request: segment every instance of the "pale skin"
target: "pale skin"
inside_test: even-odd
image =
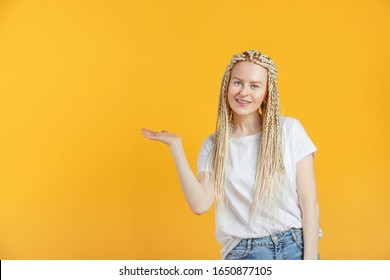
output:
[[[233,111],[233,131],[231,137],[240,137],[254,134],[262,130],[262,122],[259,108],[262,103],[267,97],[267,70],[260,66],[250,62],[239,62],[233,67],[229,84],[227,96],[230,107]],[[208,211],[211,207],[214,201],[214,194],[210,184],[210,172],[200,172],[197,179],[191,169],[183,149],[181,137],[165,130],[159,132],[146,129],[142,129],[143,136],[151,140],[159,141],[167,145],[170,149],[177,169],[182,190],[191,209],[194,213],[199,215]],[[319,209],[316,190],[316,183],[314,171],[314,158],[312,154],[297,162],[296,175],[297,191],[299,199],[299,203],[302,213],[302,223],[304,243],[304,260],[316,260],[318,251],[319,221]]]

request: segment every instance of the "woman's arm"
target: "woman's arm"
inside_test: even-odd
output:
[[[297,163],[297,190],[299,198],[299,204],[302,212],[302,216],[304,249],[304,259],[317,259],[319,235],[319,208],[317,199],[315,175],[314,174],[314,159],[311,153]]]
[[[189,205],[193,212],[199,215],[208,211],[211,207],[214,200],[214,196],[210,182],[210,173],[201,172],[198,179],[196,178],[189,165],[183,148],[181,138],[177,135],[168,132],[164,130],[160,133],[145,129],[143,129],[143,136],[151,140],[157,140],[168,145],[173,155],[181,186],[184,194]]]

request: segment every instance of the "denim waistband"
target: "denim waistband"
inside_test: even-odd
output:
[[[263,246],[277,246],[277,245],[286,241],[292,238],[296,241],[300,238],[302,238],[302,228],[289,228],[291,229],[285,231],[272,234],[268,236],[257,238],[252,238],[242,239],[238,245],[237,246],[241,247],[245,247],[249,249],[252,247]]]

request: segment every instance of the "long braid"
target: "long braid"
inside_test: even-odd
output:
[[[213,148],[211,154],[211,180],[217,202],[217,212],[216,221],[219,221],[227,202],[225,190],[226,170],[226,162],[228,157],[229,145],[229,140],[231,136],[233,125],[232,110],[228,104],[227,93],[232,69],[237,62],[244,61],[251,61],[267,69],[268,71],[268,98],[266,103],[262,103],[261,108],[263,124],[263,130],[260,143],[255,183],[253,188],[251,206],[251,216],[250,225],[254,223],[256,214],[259,208],[259,204],[263,202],[265,207],[270,210],[268,216],[275,216],[278,199],[278,195],[274,186],[275,180],[277,175],[286,175],[286,171],[284,166],[281,136],[281,128],[279,106],[279,97],[276,78],[277,70],[273,61],[266,55],[254,50],[248,50],[238,54],[233,55],[230,63],[227,67],[223,76],[219,99],[216,127],[213,142]]]

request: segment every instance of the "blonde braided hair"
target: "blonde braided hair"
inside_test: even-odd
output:
[[[269,56],[254,50],[247,50],[241,53],[233,55],[230,63],[227,67],[223,76],[218,105],[216,128],[213,141],[213,148],[211,152],[211,181],[217,201],[217,217],[220,217],[227,202],[225,190],[225,183],[226,161],[228,157],[229,145],[229,140],[231,136],[233,127],[232,109],[231,109],[227,99],[227,93],[232,69],[237,62],[244,61],[252,62],[265,68],[268,70],[268,95],[267,102],[263,102],[260,107],[261,108],[263,129],[259,149],[256,176],[252,193],[250,226],[255,222],[255,216],[262,201],[267,218],[268,217],[276,217],[279,196],[274,185],[278,179],[283,179],[287,177],[284,164],[281,135],[281,124],[279,106],[279,97],[276,78],[277,72],[276,66]]]

